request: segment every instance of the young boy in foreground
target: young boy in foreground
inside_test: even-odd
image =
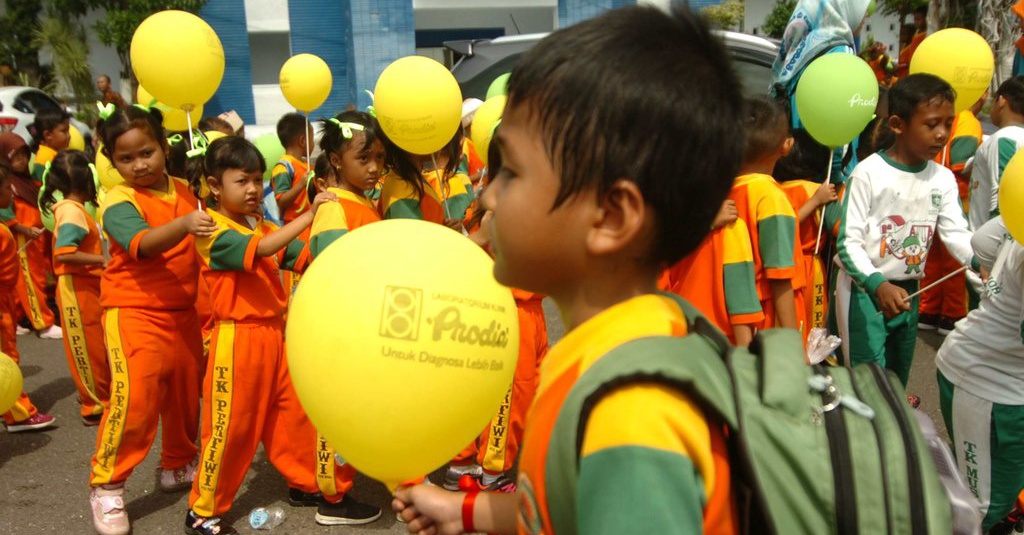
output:
[[[503,284],[552,296],[570,332],[549,353],[541,369],[540,386],[527,418],[516,494],[454,493],[423,485],[399,490],[393,505],[413,533],[555,533],[557,525],[578,533],[733,533],[736,524],[722,427],[679,391],[656,383],[639,382],[613,388],[593,409],[582,437],[578,485],[572,505],[555,506],[547,500],[545,463],[549,455],[548,440],[566,394],[584,371],[612,349],[642,336],[687,335],[687,321],[675,300],[655,293],[658,273],[697,247],[731,187],[743,149],[739,140],[741,94],[721,43],[691,11],[679,7],[670,16],[654,8],[635,7],[614,11],[552,34],[528,52],[510,78],[508,104],[495,143],[500,144],[502,167],[482,199],[491,212],[495,278]]]

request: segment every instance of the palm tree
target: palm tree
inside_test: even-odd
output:
[[[51,94],[70,93],[79,110],[85,111],[88,115],[92,113],[92,107],[82,105],[95,99],[95,91],[92,85],[92,78],[88,58],[89,51],[84,27],[76,19],[49,9],[46,16],[42,17],[34,34],[33,42],[44,52],[49,52],[52,58],[52,66],[53,78],[44,89]]]

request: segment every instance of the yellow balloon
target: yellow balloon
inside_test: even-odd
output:
[[[928,73],[938,76],[951,85],[957,94],[955,105],[956,113],[966,110],[976,103],[991,83],[994,70],[994,58],[991,48],[984,38],[972,31],[960,28],[949,28],[937,32],[927,37],[917,48],[911,60],[909,73]]]
[[[23,389],[23,377],[19,367],[10,356],[0,352],[0,412],[7,412],[14,404],[18,400]]]
[[[176,10],[166,10],[151,15],[140,24],[133,35],[130,50],[131,64],[138,79],[157,100],[173,108],[196,108],[209,100],[217,90],[223,77],[225,62],[223,47],[216,33],[205,21],[193,14]]]
[[[411,153],[423,155],[434,153],[446,145],[453,137],[461,124],[461,114],[462,100],[461,91],[454,77],[443,65],[432,59],[420,56],[408,56],[392,62],[381,74],[377,82],[374,95],[374,106],[378,121],[388,138],[401,148]]]
[[[80,131],[74,125],[70,125],[69,129],[70,139],[68,147],[69,149],[81,151],[85,151],[85,142],[84,137]]]
[[[322,105],[326,100],[332,90],[333,78],[329,66],[318,56],[311,54],[298,54],[288,59],[282,67],[279,76],[281,90],[288,102],[297,109],[308,113]]]
[[[385,220],[348,233],[324,251],[303,276],[289,309],[286,337],[289,370],[301,404],[318,430],[345,460],[364,473],[394,487],[400,483],[427,474],[446,463],[478,435],[496,413],[510,385],[518,356],[518,321],[515,303],[509,290],[496,282],[492,276],[493,261],[478,247],[458,233],[437,224],[416,220]]]
[[[187,113],[183,109],[171,107],[158,101],[153,105],[162,112],[163,118],[162,124],[164,128],[170,131],[187,131],[189,128],[189,115],[191,115],[192,127],[196,127],[202,117],[204,106],[201,104],[193,108]],[[139,85],[136,94],[138,103],[145,105],[150,105],[155,99],[144,87]]]
[[[470,128],[470,138],[473,143],[478,155],[486,166],[488,162],[488,151],[495,125],[500,119],[507,102],[507,96],[501,95],[490,98],[478,108]]]
[[[999,212],[1002,216],[1006,227],[1012,237],[1018,242],[1024,239],[1024,151],[1019,151],[1011,158],[1004,171],[999,185],[998,204]]]
[[[109,190],[124,181],[122,177],[103,152],[102,144],[97,150],[95,165],[99,181],[103,191]]]

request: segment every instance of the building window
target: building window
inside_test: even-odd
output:
[[[279,84],[280,69],[290,56],[290,34],[286,32],[260,32],[249,34],[250,53],[253,85]]]

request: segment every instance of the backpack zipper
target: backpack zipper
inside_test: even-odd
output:
[[[836,525],[838,535],[856,535],[858,531],[856,512],[857,512],[850,454],[848,433],[844,419],[841,402],[841,394],[838,388],[833,384],[832,379],[820,366],[815,366],[817,372],[828,379],[828,387],[821,392],[822,407],[834,476]]]
[[[876,364],[870,364],[871,371],[894,415],[900,430],[906,455],[910,495],[911,532],[915,535],[926,535],[928,532],[926,512],[926,504],[923,497],[924,490],[920,465],[921,460],[918,454],[909,420],[905,412],[898,394],[893,388],[881,367]]]

